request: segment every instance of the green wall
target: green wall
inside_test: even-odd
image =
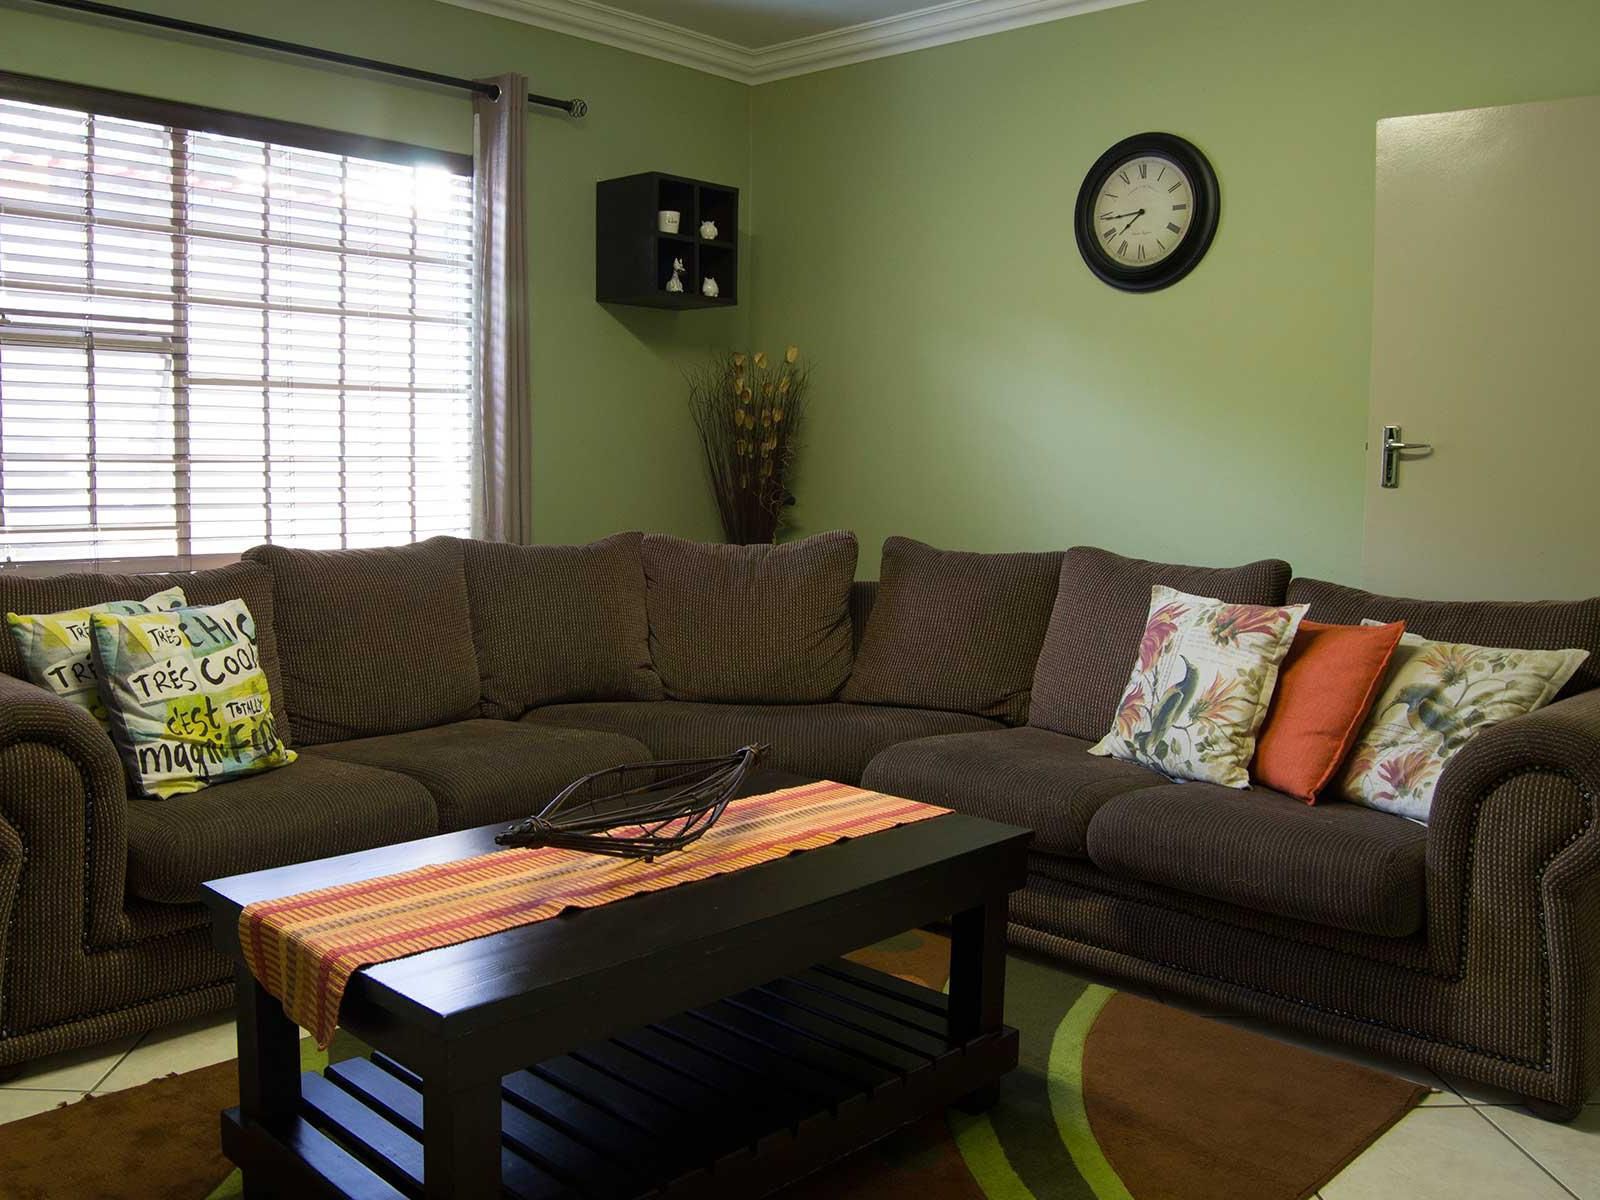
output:
[[[802,531],[845,525],[863,535],[863,574],[876,573],[875,542],[893,532],[974,548],[1052,547],[1087,540],[1145,555],[1212,561],[1281,554],[1305,572],[1358,577],[1368,375],[1375,121],[1383,116],[1600,92],[1600,2],[1569,0],[1156,0],[754,88],[430,0],[142,0],[155,10],[467,76],[523,70],[539,90],[591,101],[584,122],[532,111],[531,162],[536,534],[543,540],[577,540],[636,525],[709,538],[717,532],[682,397],[680,365],[716,345],[800,343],[819,367],[798,509]],[[0,1],[0,67],[465,150],[470,112],[463,98],[333,70],[47,15]],[[745,185],[746,302],[730,312],[665,313],[593,302],[593,181],[652,168]],[[1171,291],[1131,297],[1097,283],[1077,258],[1071,207],[1085,168],[1114,140],[1147,128],[1184,133],[1210,154],[1223,184],[1223,221],[1211,255]]]
[[[755,88],[752,109],[756,343],[800,342],[819,366],[798,516],[806,530],[849,525],[863,536],[863,571],[876,573],[875,542],[891,532],[972,548],[1053,547],[1086,540],[1141,555],[1215,563],[1271,554],[1290,558],[1301,572],[1358,578],[1369,362],[1375,123],[1380,117],[1600,92],[1600,2],[1586,0],[1149,0],[1133,5]],[[1216,166],[1223,191],[1222,222],[1212,253],[1186,281],[1155,295],[1125,295],[1096,282],[1080,261],[1072,234],[1072,206],[1085,169],[1115,140],[1146,129],[1172,130],[1198,143]]]
[[[538,92],[587,98],[591,114],[580,122],[530,109],[530,264],[532,279],[535,534],[541,541],[583,540],[622,528],[649,527],[709,538],[717,530],[714,510],[704,488],[679,373],[684,358],[744,339],[747,310],[671,313],[601,306],[593,301],[594,182],[652,168],[747,186],[749,159],[749,88],[683,68],[429,0],[249,0],[119,3],[470,78],[520,70]],[[378,77],[130,31],[130,27],[43,15],[42,10],[0,5],[0,68],[460,150],[470,150],[471,108],[465,95],[384,83]]]

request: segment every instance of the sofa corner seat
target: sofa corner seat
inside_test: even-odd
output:
[[[772,747],[762,763],[778,770],[858,784],[873,756],[896,743],[943,734],[1001,730],[999,723],[982,717],[942,711],[835,702],[812,704],[745,704],[666,700],[635,702],[617,701],[551,705],[528,712],[519,723],[526,727],[602,731],[641,742],[655,759],[667,759],[719,755],[746,744],[764,743]]]

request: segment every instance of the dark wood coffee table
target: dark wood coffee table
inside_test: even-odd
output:
[[[750,1198],[761,1196],[928,1113],[958,1102],[984,1104],[1018,1057],[1017,1032],[1002,1021],[1007,895],[1023,884],[1029,831],[962,815],[951,815],[361,970],[350,980],[340,1023],[376,1053],[302,1075],[298,1030],[242,964],[237,935],[238,913],[250,902],[487,852],[502,824],[213,882],[205,889],[218,947],[239,961],[239,1107],[222,1114],[223,1149],[243,1169],[247,1196],[452,1197]],[[948,996],[838,959],[853,948],[951,917],[952,959]],[[746,785],[754,793],[801,782],[766,772]]]

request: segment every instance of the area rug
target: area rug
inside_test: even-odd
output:
[[[922,1121],[788,1189],[782,1200],[1264,1200],[1299,1200],[1312,1194],[1427,1094],[1409,1082],[1079,979],[1044,961],[1014,955],[1008,962],[1007,1019],[1021,1031],[1021,1066],[1004,1081],[999,1102],[985,1115],[952,1112]],[[7,1200],[231,1200],[242,1195],[240,1178],[218,1151],[219,1111],[236,1103],[236,1069],[230,1061],[0,1126],[0,1191]],[[851,956],[867,964],[940,989],[947,982],[949,942],[934,933],[909,933]],[[364,1053],[365,1048],[341,1032],[326,1054],[301,1043],[307,1070]]]

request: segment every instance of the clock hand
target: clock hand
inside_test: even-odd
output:
[[[1146,209],[1141,209],[1136,213],[1132,214],[1132,218],[1124,228],[1119,233],[1125,233],[1137,219],[1145,214]]]
[[[1108,214],[1104,215],[1099,219],[1107,221],[1112,221],[1128,217],[1136,217],[1143,214],[1145,210],[1140,210],[1137,212],[1127,212],[1116,214]]]

